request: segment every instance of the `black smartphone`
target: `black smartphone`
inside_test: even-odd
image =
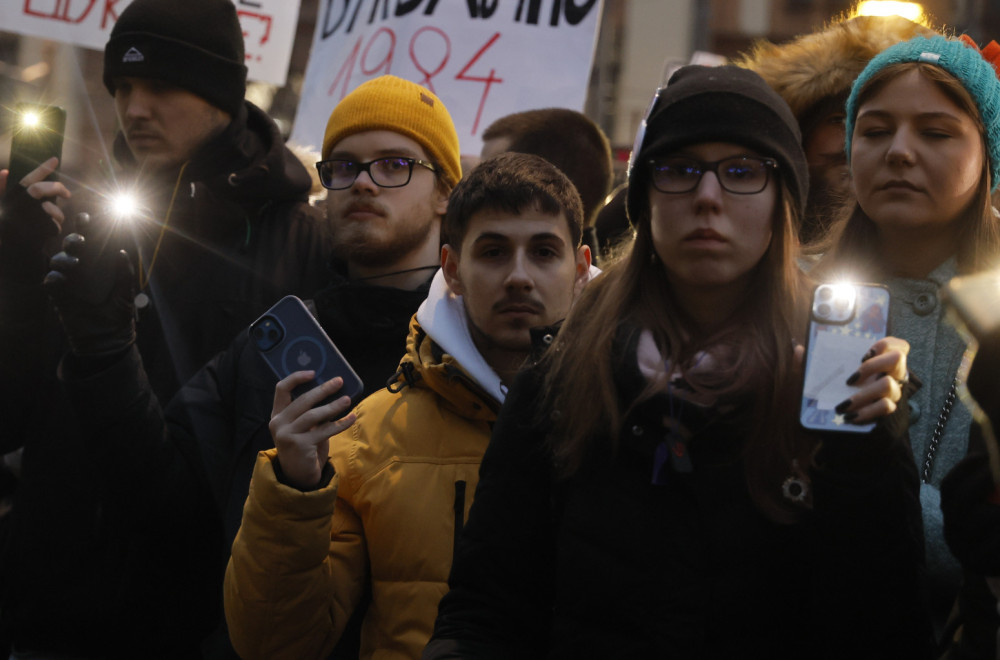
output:
[[[54,156],[61,159],[66,119],[65,109],[56,106],[31,103],[18,103],[14,109],[7,188],[19,184],[22,179],[45,161]],[[55,172],[46,178],[54,178]]]
[[[324,404],[343,395],[349,396],[353,405],[358,403],[363,390],[363,383],[303,302],[295,296],[290,295],[283,298],[249,326],[249,334],[251,340],[279,380],[296,371],[312,370],[316,373],[314,381],[300,385],[293,390],[294,398],[321,384],[339,376],[345,381],[340,391],[322,402]]]
[[[948,311],[948,317],[955,326],[969,334],[978,341],[982,342],[1000,332],[1000,268],[970,275],[956,277],[950,280],[941,290],[941,296]]]
[[[848,423],[835,409],[837,405],[851,396],[857,388],[846,384],[847,379],[857,370],[862,358],[876,341],[885,337],[887,332],[890,297],[888,290],[882,285],[843,283],[824,283],[815,288],[811,305],[805,355],[805,371],[799,421],[806,429],[848,432],[868,432],[875,424],[856,425]]]

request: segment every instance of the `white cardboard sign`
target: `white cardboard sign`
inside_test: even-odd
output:
[[[102,50],[118,17],[132,0],[3,0],[0,4],[0,30],[63,42],[98,50]],[[250,79],[280,85],[285,84],[298,18],[299,0],[234,0],[244,35],[246,58]]]
[[[428,87],[445,103],[456,125],[463,154],[479,154],[482,132],[493,120],[513,112],[550,106],[583,110],[599,26],[603,0],[320,0],[316,30],[291,139],[297,143],[319,148],[330,113],[337,103],[360,83],[383,74],[393,74]]]

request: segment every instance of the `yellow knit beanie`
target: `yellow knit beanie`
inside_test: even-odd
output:
[[[447,184],[453,187],[461,177],[460,150],[458,137],[454,124],[446,107],[432,92],[417,84],[392,75],[384,75],[365,82],[348,94],[334,109],[327,124],[322,149],[323,159],[327,158],[335,145],[344,138],[360,132],[375,130],[388,130],[404,135],[418,142],[427,152],[430,158],[441,171]]]

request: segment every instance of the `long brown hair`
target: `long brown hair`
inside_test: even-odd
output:
[[[878,272],[880,243],[878,229],[875,223],[864,211],[856,200],[852,199],[842,210],[822,243],[826,255],[817,266],[815,273],[823,278],[835,276],[840,271],[850,272],[852,277],[878,280],[886,274]],[[1000,221],[994,214],[990,193],[991,181],[989,158],[984,147],[983,156],[983,168],[975,196],[958,221],[957,261],[959,273],[972,273],[994,266],[1000,253]],[[981,142],[985,146],[985,129],[976,103],[960,81],[939,66],[918,62],[903,62],[887,66],[872,77],[858,95],[857,108],[895,79],[915,69],[926,79],[936,85],[948,98],[973,119],[979,130]]]
[[[735,359],[722,370],[710,375],[710,380],[688,377],[693,386],[705,388],[721,398],[731,395],[752,396],[749,439],[744,452],[747,482],[757,507],[774,520],[788,521],[796,512],[781,495],[781,482],[789,475],[794,459],[807,468],[814,450],[812,442],[797,431],[796,424],[801,377],[795,363],[793,346],[804,320],[805,277],[797,266],[799,213],[785,179],[779,174],[771,244],[754,271],[746,299],[732,320],[709,337],[700,338],[692,322],[676,303],[664,268],[653,247],[647,194],[645,194],[632,251],[584,289],[546,356],[545,410],[558,412],[550,439],[559,474],[565,478],[577,472],[595,438],[608,437],[617,446],[620,427],[630,408],[639,401],[622,401],[613,372],[613,343],[620,323],[651,331],[661,354],[683,370],[698,350],[723,345],[732,349]],[[649,190],[644,176],[639,175],[631,183]]]

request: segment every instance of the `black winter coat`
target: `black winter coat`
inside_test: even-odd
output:
[[[123,414],[155,404],[151,392],[166,398],[205,361],[224,348],[237,332],[284,294],[312,295],[328,277],[326,262],[327,238],[321,211],[308,205],[309,174],[284,145],[272,120],[248,103],[227,129],[198,153],[185,172],[151,278],[153,305],[139,314],[139,348],[155,382],[125,391],[86,376],[70,393],[55,375],[64,342],[41,284],[45,262],[28,278],[0,279],[0,444],[4,452],[23,446],[22,470],[12,512],[0,521],[0,642],[7,637],[20,649],[105,658],[200,657],[199,644],[221,619],[221,595],[216,577],[224,567],[223,533],[198,448],[192,443],[156,434],[140,442],[109,433],[112,424],[128,423],[106,411]],[[140,236],[138,250],[148,268],[159,231]],[[163,221],[168,192],[150,190],[154,219]],[[165,487],[180,481],[188,485],[183,490]],[[72,360],[62,367],[72,373]]]
[[[825,435],[812,480],[814,508],[795,524],[779,525],[764,517],[750,500],[740,455],[747,428],[734,420],[682,417],[694,436],[690,443],[691,473],[669,472],[665,483],[652,484],[654,456],[665,435],[662,419],[670,408],[664,394],[637,406],[625,419],[618,452],[600,438],[580,471],[567,481],[556,481],[539,406],[541,373],[522,373],[507,398],[485,456],[472,510],[453,563],[449,593],[442,599],[434,635],[423,658],[732,658],[757,657],[860,658],[922,658],[930,655],[931,635],[921,577],[923,549],[917,475],[904,432],[891,436],[885,428],[905,429],[905,420],[892,420],[869,435]],[[618,385],[626,400],[634,400],[645,384],[635,364],[635,334],[618,352],[624,356]]]

